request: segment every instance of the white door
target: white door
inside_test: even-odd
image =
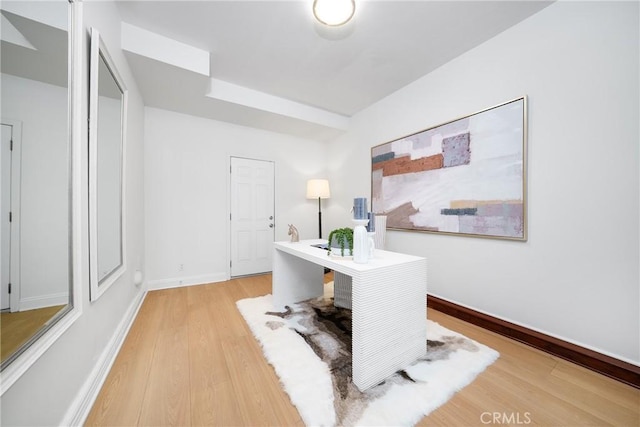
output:
[[[0,257],[1,261],[0,268],[0,273],[1,279],[0,286],[1,290],[0,299],[0,309],[4,310],[10,307],[9,293],[11,254],[11,227],[10,222],[11,200],[11,146],[12,126],[1,124],[0,175],[1,212],[0,217]]]
[[[268,272],[272,270],[272,254],[275,231],[274,194],[274,162],[231,157],[231,201],[230,205],[231,239],[231,277]]]

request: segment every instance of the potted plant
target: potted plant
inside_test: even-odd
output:
[[[328,237],[329,246],[329,250],[328,255],[341,256],[352,256],[353,240],[353,229],[347,227],[332,230]]]

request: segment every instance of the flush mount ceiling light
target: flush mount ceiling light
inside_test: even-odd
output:
[[[348,22],[353,16],[355,12],[355,0],[314,0],[313,5],[313,12],[316,19],[323,24],[330,26],[339,26]]]

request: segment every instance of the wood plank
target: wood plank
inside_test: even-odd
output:
[[[235,339],[230,339],[223,341],[223,350],[230,372],[232,385],[235,390],[235,395],[242,410],[242,425],[293,425],[300,421],[298,414],[281,388],[274,373],[264,359],[260,350],[256,351],[253,337],[243,336]]]
[[[271,275],[236,279],[226,282],[149,293],[87,421],[88,425],[287,425],[303,425],[299,415],[280,386],[276,375],[235,306],[237,299],[261,295],[271,291]],[[434,412],[420,421],[417,425],[488,425],[486,421],[497,414],[501,423],[555,426],[578,425],[640,425],[640,390],[631,387],[546,353],[430,308],[428,318],[499,351],[502,356],[471,383]],[[331,273],[324,280],[331,280]]]
[[[160,330],[177,328],[182,327],[186,327],[187,323],[187,314],[188,310],[187,295],[188,291],[186,287],[170,289],[155,292],[163,292],[161,293],[167,297],[167,306],[161,323]]]
[[[250,331],[236,307],[234,298],[231,294],[233,288],[237,285],[234,282],[232,286],[226,285],[219,286],[212,288],[210,296],[211,300],[211,307],[210,311],[220,339],[224,340],[248,335],[252,336]]]
[[[483,424],[481,417],[489,419],[495,413],[507,419],[519,416],[521,420],[527,418],[531,420],[531,424],[544,425],[640,425],[635,422],[640,413],[638,405],[638,390],[629,386],[497,334],[429,309],[429,317],[448,327],[495,349],[501,353],[500,359],[443,407],[424,419],[422,425],[432,424],[431,416],[444,423]],[[628,411],[611,404],[609,400],[597,395],[588,387],[572,385],[577,376],[575,372],[561,380],[557,377],[564,369],[564,364],[580,370],[590,378],[583,385],[591,385],[612,381],[617,385],[612,395],[624,402],[636,402],[635,410]],[[476,413],[467,414],[461,421],[459,409],[452,410],[461,399],[465,408],[475,407]]]
[[[231,426],[240,425],[238,421],[242,419],[242,409],[235,395],[235,390],[230,380],[226,382],[217,382],[206,388],[196,388],[192,390],[192,403],[191,407],[192,421],[192,426]]]
[[[150,369],[149,378],[140,414],[139,425],[190,425],[190,383],[189,348],[187,318],[187,288],[178,288],[162,292],[166,297],[165,307],[163,311]]]
[[[567,361],[561,359],[552,373],[553,376],[579,386],[584,389],[597,393],[608,400],[615,401],[627,408],[637,410],[640,403],[640,390],[606,376],[600,375],[596,375],[590,370]]]
[[[593,371],[564,360],[559,360],[549,379],[550,383],[556,385],[551,390],[558,390],[558,395],[569,394],[579,399],[582,407],[592,412],[597,413],[599,417],[615,425],[633,425],[640,426],[640,390],[606,376],[602,375],[594,375]]]
[[[230,382],[230,375],[223,355],[221,342],[214,324],[215,320],[209,309],[216,309],[210,298],[211,288],[205,285],[189,288],[188,301],[192,302],[189,307],[188,320],[189,341],[188,345],[189,353],[191,405],[191,417],[193,425],[217,425],[221,422],[229,421],[240,414],[238,406],[233,399],[228,399],[224,393],[228,391],[228,386]]]
[[[452,315],[466,321],[542,350],[553,355],[588,368],[640,389],[640,366],[623,361],[595,351],[519,325],[453,303],[434,296],[429,295],[427,301],[429,307]]]
[[[59,305],[44,308],[15,312],[4,312],[0,314],[0,360],[4,361],[15,352],[24,344],[46,324],[60,311],[67,305]]]
[[[132,325],[116,359],[84,425],[136,425],[138,420],[149,378],[149,373],[162,316],[165,310],[167,298],[164,294],[156,292],[149,292],[146,296]]]
[[[149,379],[139,418],[138,425],[173,425],[178,426],[191,425],[189,358],[188,345],[188,333],[187,326],[160,330],[150,370]]]
[[[259,276],[253,276],[244,278],[238,281],[244,292],[244,299],[250,295],[252,296],[265,295],[272,293],[271,279],[271,275],[269,273],[268,280],[265,280],[267,277]]]

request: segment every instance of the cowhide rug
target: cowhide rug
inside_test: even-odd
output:
[[[266,358],[274,368],[285,390],[307,425],[412,425],[444,403],[456,392],[468,384],[500,355],[495,351],[427,319],[427,356],[364,392],[360,392],[351,381],[351,311],[333,306],[332,292],[328,292],[322,297],[295,304],[282,313],[273,309],[271,295],[237,301],[237,306],[262,347]]]

